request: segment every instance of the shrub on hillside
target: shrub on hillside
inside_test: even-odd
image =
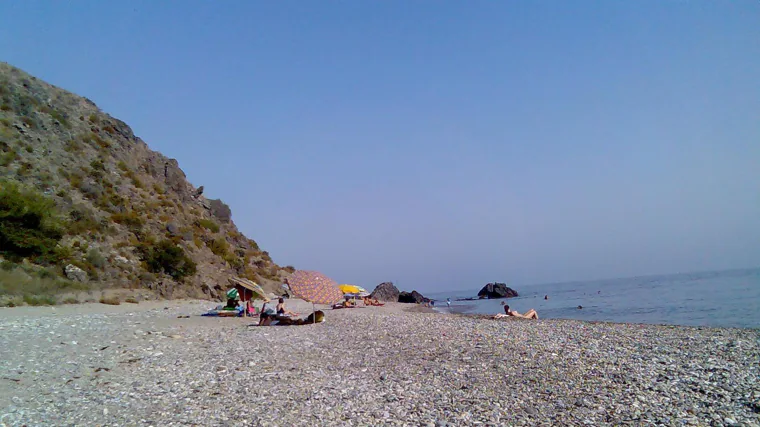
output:
[[[67,232],[68,234],[73,235],[82,234],[88,232],[94,232],[96,233],[102,231],[104,227],[99,218],[88,208],[82,205],[75,205],[69,213],[71,220],[68,225]]]
[[[57,302],[56,296],[62,293],[84,291],[90,288],[90,284],[68,281],[49,269],[40,269],[33,266],[25,266],[5,261],[0,264],[0,295],[7,298],[4,302],[0,300],[0,306],[10,306],[24,304],[31,305],[51,305]]]
[[[106,258],[97,250],[97,249],[93,248],[88,251],[86,258],[86,261],[96,268],[102,269],[106,266],[107,262]]]
[[[207,242],[207,245],[212,252],[216,255],[222,257],[227,256],[229,249],[229,245],[225,238],[220,237],[211,241]]]
[[[127,228],[134,232],[139,232],[142,228],[144,224],[144,220],[134,211],[128,211],[121,213],[116,213],[111,216],[111,219],[115,222],[127,226]]]
[[[18,154],[15,150],[11,149],[10,150],[0,155],[0,166],[5,167],[9,166],[13,161],[20,159],[19,155]]]
[[[99,301],[101,304],[112,305],[119,305],[122,303],[121,302],[118,296],[109,296],[111,297],[102,296]]]
[[[196,273],[196,264],[187,256],[182,248],[169,240],[163,240],[153,245],[147,243],[139,246],[138,248],[146,265],[151,272],[167,274],[176,280],[180,280]]]
[[[26,189],[13,182],[7,181],[0,181],[0,255],[10,260],[18,260],[25,258],[47,262],[52,260],[57,243],[63,235],[64,227],[64,222],[59,216],[54,201],[41,193],[30,189]]]
[[[218,232],[220,229],[220,227],[215,221],[203,218],[198,220],[197,221],[197,225],[201,227],[206,229],[214,233]]]

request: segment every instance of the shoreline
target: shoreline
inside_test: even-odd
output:
[[[0,307],[0,320],[23,317],[38,317],[76,315],[98,315],[130,313],[136,313],[148,311],[163,310],[174,307],[183,307],[187,305],[205,305],[210,309],[224,303],[218,301],[197,299],[172,299],[170,300],[148,300],[137,303],[122,303],[118,305],[103,304],[98,302],[85,302],[81,303],[49,306],[32,306]],[[420,304],[387,302],[381,307],[370,307],[360,306],[356,309],[349,310],[365,309],[386,311],[390,313],[431,314],[504,322],[526,321],[530,322],[534,320],[513,318],[493,319],[494,314],[472,313],[465,313],[458,310],[446,311],[446,308],[425,307]],[[554,322],[572,322],[592,324],[625,325],[654,326],[698,329],[720,329],[750,331],[760,333],[760,327],[741,327],[698,325],[683,325],[664,323],[627,322],[562,318],[540,318],[539,321]],[[293,307],[296,312],[303,317],[310,313],[312,308],[311,304],[296,298],[286,299],[286,306]],[[329,306],[315,305],[316,310],[322,310],[328,315],[339,310],[332,310]],[[236,319],[252,319],[250,316]],[[261,306],[259,301],[256,305]]]

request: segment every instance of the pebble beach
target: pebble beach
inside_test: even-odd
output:
[[[340,310],[325,309],[327,321],[317,325],[256,327],[252,318],[208,318],[198,316],[217,303],[206,301],[168,301],[114,306],[94,305],[0,309],[0,425],[262,426],[360,426],[383,425],[412,426],[544,426],[569,425],[760,426],[760,335],[757,330],[704,328],[550,320],[493,320],[486,317],[409,312],[403,304]],[[287,307],[308,315],[312,305],[289,299]]]

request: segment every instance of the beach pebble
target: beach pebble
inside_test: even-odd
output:
[[[252,327],[253,319],[176,318],[187,313],[203,313],[209,302],[170,302],[166,310],[141,304],[130,308],[130,312],[79,313],[60,308],[55,316],[0,316],[0,395],[0,424],[15,425],[222,425],[301,426],[324,425],[524,426],[577,425],[605,426],[632,425],[757,425],[759,418],[754,405],[760,400],[759,370],[760,344],[752,330],[596,323],[558,320],[491,320],[486,317],[402,312],[395,307],[326,311],[328,321],[324,324],[284,327]],[[288,308],[307,314],[312,306],[289,299]]]

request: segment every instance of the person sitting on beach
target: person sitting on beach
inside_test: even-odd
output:
[[[290,311],[286,310],[284,306],[284,300],[283,298],[279,298],[278,303],[276,307],[276,314],[279,316],[297,316],[297,313]]]
[[[268,301],[263,304],[261,309],[260,316],[259,326],[270,326],[275,317],[274,311],[270,308],[266,308]]]

